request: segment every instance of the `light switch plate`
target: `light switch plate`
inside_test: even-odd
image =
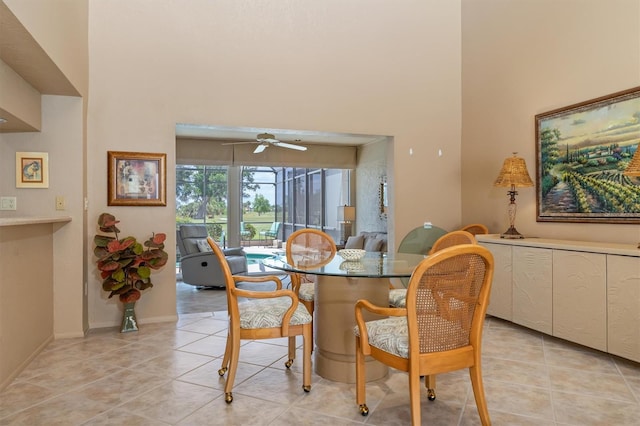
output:
[[[17,210],[17,202],[16,197],[0,197],[0,210]]]

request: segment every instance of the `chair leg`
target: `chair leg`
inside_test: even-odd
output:
[[[291,336],[289,337],[288,338],[288,359],[285,363],[285,366],[288,370],[291,366],[295,358],[296,350],[296,340],[295,336]]]
[[[491,425],[491,423],[487,407],[482,378],[481,369],[479,365],[469,367],[469,371],[476,404],[479,415],[483,426]]]
[[[311,336],[313,326],[311,322],[303,327],[303,389],[305,392],[309,392],[311,388],[311,350],[313,343]]]
[[[420,393],[421,389],[420,378],[419,374],[416,372],[415,374],[409,371],[409,383],[410,405],[412,425],[420,425],[421,420],[420,403]]]
[[[366,379],[365,362],[365,357],[362,351],[360,337],[356,336],[355,340],[356,348],[356,398],[359,409],[362,416],[368,416],[369,410],[366,404],[366,394],[365,383]]]
[[[233,399],[232,390],[238,365],[240,345],[240,339],[238,333],[231,332],[229,336],[231,341],[229,351],[229,369],[226,383],[225,384],[225,402],[230,403],[234,400]]]
[[[436,386],[436,376],[434,375],[429,375],[425,377],[425,387],[427,388],[428,400],[433,402],[436,398],[436,394],[435,390]]]
[[[306,307],[312,318],[313,320],[314,316],[314,309],[315,305],[314,301],[310,301],[302,300],[300,302]],[[311,349],[312,353],[315,345],[314,338],[314,333],[313,329],[314,327],[313,322],[312,320],[311,332],[311,336],[310,340],[311,344]]]
[[[228,332],[226,343],[225,350],[221,367],[218,371],[219,376],[224,376],[224,374],[228,371],[231,346],[231,338],[229,333]]]

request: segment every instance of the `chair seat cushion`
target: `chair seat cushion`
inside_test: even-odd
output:
[[[299,299],[304,301],[313,302],[315,297],[315,284],[313,283],[303,283],[300,285],[299,294]]]
[[[409,353],[408,338],[408,331],[406,317],[391,317],[379,320],[365,322],[369,339],[369,344],[374,347],[403,358],[408,358]],[[355,334],[359,337],[359,330],[357,326],[354,329]]]
[[[238,304],[240,317],[240,328],[245,329],[270,328],[281,326],[283,317],[285,313],[292,303],[290,297],[279,297],[271,299],[256,299]],[[290,321],[290,325],[298,325],[312,323],[312,318],[305,306],[299,303]]]
[[[389,305],[393,307],[401,308],[406,306],[406,297],[407,293],[406,289],[390,289],[389,292]]]
[[[405,359],[409,357],[409,343],[407,321],[406,317],[390,317],[381,320],[369,321],[365,323],[369,340],[371,346]],[[460,335],[466,335],[468,339],[468,332],[466,332],[458,325],[439,316],[430,316],[430,322],[434,324],[428,338],[428,343],[426,346],[432,348],[434,352],[454,349],[460,346],[454,342],[460,342]],[[360,335],[358,327],[354,326],[354,333],[358,336]]]

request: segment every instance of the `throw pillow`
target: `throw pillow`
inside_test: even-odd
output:
[[[209,245],[207,241],[208,240],[197,240],[196,243],[198,248],[200,252],[211,252],[213,251],[211,247]]]
[[[364,242],[364,238],[361,234],[357,236],[349,236],[346,243],[345,244],[345,248],[348,249],[363,249]]]
[[[366,244],[365,242],[364,249],[368,252],[379,252],[382,246],[383,242],[383,240],[370,238],[371,239],[367,239]]]

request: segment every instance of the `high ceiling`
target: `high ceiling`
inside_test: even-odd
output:
[[[283,142],[293,143],[330,144],[356,146],[385,140],[387,136],[357,134],[337,133],[303,130],[245,127],[231,127],[207,125],[185,124],[181,123],[176,125],[176,136],[184,138],[192,138],[225,141],[255,141],[258,134],[263,133],[268,133],[273,134],[275,138]]]

